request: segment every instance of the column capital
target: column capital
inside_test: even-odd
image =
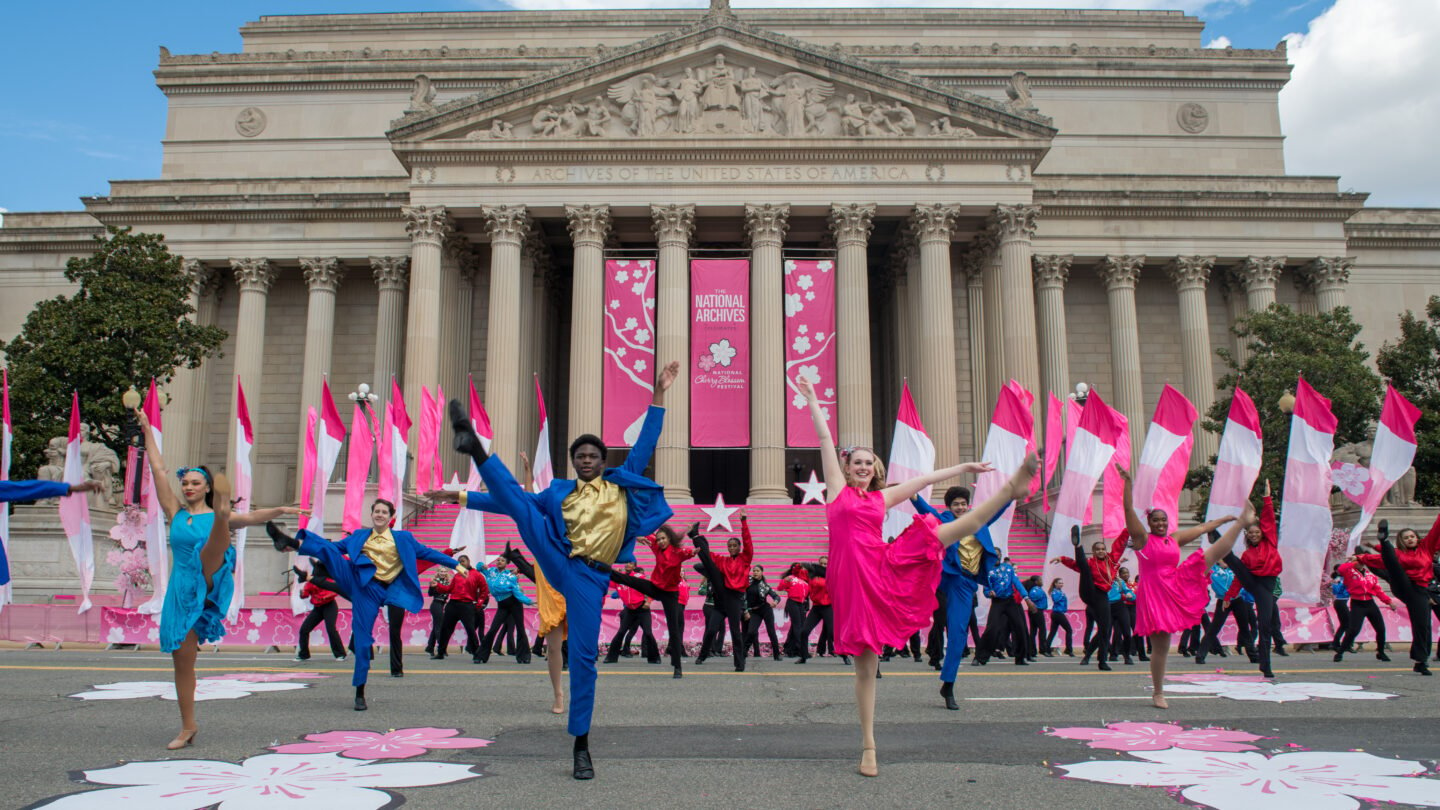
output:
[[[1041,211],[1038,206],[1021,204],[1009,205],[997,205],[991,219],[992,226],[996,229],[1000,242],[1015,239],[1031,240],[1036,232],[1036,219]]]
[[[268,258],[231,258],[230,263],[235,275],[237,285],[241,292],[258,292],[266,295],[278,275],[278,271]]]
[[[1317,257],[1306,265],[1302,276],[1318,291],[1341,288],[1348,283],[1351,270],[1354,265],[1354,258],[1341,256],[1339,257]]]
[[[453,228],[446,209],[442,206],[402,206],[402,213],[406,220],[406,230],[413,242],[427,242],[437,245],[442,244],[444,238]]]
[[[959,212],[959,206],[950,203],[916,204],[908,224],[909,230],[920,245],[929,242],[943,242],[948,244],[951,239],[955,222]]]
[[[1068,280],[1069,272],[1073,262],[1073,255],[1037,255],[1032,256],[1032,268],[1036,287],[1040,289],[1054,288],[1063,289]]]
[[[669,244],[677,244],[687,247],[694,230],[695,220],[695,206],[690,204],[651,205],[652,223],[658,246],[663,247]]]
[[[1235,271],[1245,290],[1260,288],[1273,288],[1287,262],[1287,257],[1259,256],[1249,256],[1242,261]]]
[[[746,204],[745,209],[745,221],[752,247],[769,246],[781,246],[788,229],[788,218],[791,207],[787,204]]]
[[[1216,261],[1216,256],[1175,256],[1167,267],[1167,271],[1179,291],[1194,290],[1204,290],[1208,283],[1210,275]]]
[[[394,290],[404,292],[408,285],[410,257],[402,256],[387,256],[383,257],[371,256],[369,260],[374,280],[380,291]]]
[[[829,220],[836,242],[837,247],[842,248],[849,244],[865,245],[873,229],[873,219],[877,204],[869,203],[832,204]]]
[[[609,205],[586,205],[565,207],[569,231],[574,245],[590,244],[594,246],[602,246],[609,232],[612,224]]]
[[[182,260],[182,270],[189,278],[192,294],[198,299],[203,299],[208,295],[218,295],[223,280],[218,269],[209,266],[201,260],[186,258]]]
[[[337,257],[309,257],[299,259],[307,287],[312,292],[336,292],[346,270]]]
[[[491,238],[492,244],[504,242],[518,245],[522,244],[531,227],[531,223],[526,206],[521,205],[482,206],[487,230]]]
[[[1137,283],[1146,260],[1146,255],[1106,255],[1100,262],[1097,269],[1108,290],[1134,288]]]

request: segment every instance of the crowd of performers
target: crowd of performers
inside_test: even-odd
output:
[[[392,677],[404,677],[400,628],[404,615],[425,609],[420,574],[435,567],[429,584],[431,631],[425,650],[435,659],[445,658],[459,629],[472,662],[483,663],[507,648],[520,664],[545,656],[553,694],[552,713],[566,714],[576,780],[596,775],[589,744],[599,662],[627,657],[638,632],[641,655],[656,665],[667,659],[677,680],[683,676],[687,568],[699,574],[706,623],[694,665],[722,655],[726,633],[736,672],[765,648],[776,659],[834,655],[853,668],[861,744],[859,774],[879,773],[873,729],[881,661],[929,655],[946,709],[958,709],[954,687],[964,657],[978,667],[1003,658],[1023,667],[1044,656],[1080,654],[1080,665],[1149,662],[1155,707],[1167,708],[1163,682],[1173,636],[1180,633],[1179,655],[1228,655],[1217,639],[1229,618],[1236,620],[1240,651],[1271,678],[1271,655],[1287,656],[1276,604],[1282,567],[1269,481],[1259,508],[1176,531],[1161,509],[1139,516],[1133,508],[1130,474],[1122,469],[1126,528],[1118,537],[1084,546],[1078,527],[1072,533],[1073,555],[1050,560],[1077,572],[1086,621],[1081,633],[1068,620],[1069,601],[1061,580],[1022,579],[989,535],[989,526],[1028,491],[1039,461],[1031,454],[1001,487],[977,504],[964,487],[950,487],[940,511],[916,496],[938,482],[992,471],[986,463],[961,464],[891,485],[873,448],[836,448],[810,383],[800,381],[819,440],[826,493],[827,555],[791,565],[772,585],[754,558],[754,543],[746,514],[721,554],[697,525],[676,527],[661,486],[644,475],[661,433],[665,394],[679,373],[678,362],[662,368],[639,435],[621,467],[606,467],[607,448],[599,437],[582,434],[568,448],[575,479],[558,479],[534,493],[483,447],[460,403],[449,403],[455,449],[474,460],[487,491],[431,494],[513,519],[526,550],[509,548],[489,562],[427,547],[406,531],[393,528],[395,506],[382,498],[372,504],[369,525],[335,542],[303,529],[291,535],[276,521],[305,512],[289,506],[232,513],[227,478],[202,466],[176,470],[176,486],[157,486],[174,558],[160,624],[161,649],[172,654],[182,729],[166,747],[180,749],[196,741],[195,662],[199,646],[219,639],[234,586],[231,530],[264,523],[277,551],[307,556],[313,565],[299,577],[314,608],[301,627],[297,660],[309,659],[309,632],[324,622],[333,657],[353,660],[354,709],[365,710],[375,621],[386,608]],[[1339,631],[1331,642],[1335,662],[1343,660],[1366,621],[1375,630],[1377,659],[1388,661],[1378,600],[1395,612],[1402,604],[1414,629],[1410,655],[1415,672],[1429,676],[1431,615],[1440,616],[1435,557],[1440,545],[1439,518],[1426,536],[1405,528],[1392,541],[1382,520],[1377,550],[1355,554],[1334,569],[1332,587]],[[0,501],[56,497],[92,488],[94,483],[0,482]],[[918,515],[889,542],[881,532],[886,511],[910,501]],[[144,415],[138,412],[155,481],[170,479]],[[622,604],[619,628],[602,648],[601,617],[607,597]],[[345,645],[336,630],[337,595],[352,603],[352,637]],[[526,632],[525,607],[535,604],[540,622],[533,646]],[[975,614],[982,593],[990,605],[983,635]],[[652,624],[664,620],[669,644],[659,650]],[[648,546],[649,571],[638,566],[635,544]],[[534,603],[520,588],[520,575],[537,585]],[[788,619],[783,643],[777,636],[777,609]],[[1179,547],[1192,543],[1201,548],[1182,559]],[[486,607],[496,603],[487,631]]]

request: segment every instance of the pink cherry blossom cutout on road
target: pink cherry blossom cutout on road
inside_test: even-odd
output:
[[[391,730],[387,732],[364,730],[333,731],[306,735],[307,742],[270,746],[273,751],[283,754],[310,754],[333,753],[352,759],[400,759],[420,756],[432,749],[455,749],[484,747],[490,745],[490,740],[457,736],[461,730],[422,727]]]
[[[1105,728],[1075,727],[1050,729],[1046,734],[1064,739],[1083,740],[1091,748],[1124,751],[1152,751],[1180,748],[1189,750],[1234,752],[1258,749],[1250,743],[1264,738],[1242,731],[1217,728],[1185,728],[1176,724],[1145,722],[1120,722],[1108,724]]]

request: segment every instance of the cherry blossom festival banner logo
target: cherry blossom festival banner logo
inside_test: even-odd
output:
[[[690,369],[691,445],[695,447],[747,447],[750,442],[750,385],[749,260],[694,260],[691,264],[691,348]]]
[[[837,361],[835,353],[835,264],[832,259],[819,260],[785,260],[784,265],[785,360],[786,388],[786,444],[792,447],[818,447],[818,439],[796,380],[803,376],[811,381],[832,435],[837,435]]]
[[[654,260],[630,260],[612,259],[605,262],[605,307],[602,437],[609,447],[633,447],[652,397],[654,376],[656,267]]]

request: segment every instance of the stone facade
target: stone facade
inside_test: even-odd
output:
[[[35,301],[67,290],[61,269],[107,223],[158,232],[213,283],[201,288],[197,317],[230,331],[223,356],[178,381],[165,447],[173,464],[225,454],[236,373],[245,380],[257,421],[256,502],[291,500],[309,384],[299,369],[328,370],[337,398],[363,381],[388,397],[387,373],[398,375],[414,414],[421,384],[462,396],[469,374],[487,401],[507,463],[534,440],[531,376],[538,373],[550,406],[553,448],[600,425],[594,399],[570,394],[599,384],[593,365],[599,334],[597,273],[606,254],[659,257],[662,300],[683,301],[686,250],[752,250],[757,274],[791,251],[835,254],[841,283],[841,442],[886,444],[904,376],[950,460],[977,456],[998,384],[1013,376],[1033,389],[1090,383],[1142,427],[1164,383],[1203,385],[1224,373],[1214,349],[1234,346],[1228,326],[1251,306],[1272,301],[1309,310],[1351,305],[1372,348],[1397,334],[1396,313],[1440,291],[1440,212],[1363,208],[1366,195],[1340,192],[1335,179],[1285,175],[1277,98],[1290,73],[1283,50],[1201,50],[1202,22],[1178,12],[966,10],[752,10],[720,11],[501,12],[265,17],[244,27],[241,53],[160,56],[156,81],[170,102],[161,177],[113,181],[109,195],[83,198],[84,212],[8,214],[0,231],[0,336],[12,336]],[[792,464],[812,457],[757,441],[745,466],[753,501],[782,500]],[[673,498],[690,496],[682,414],[675,412],[656,469]],[[661,316],[660,341],[683,348],[686,323]],[[780,398],[778,375],[756,376],[756,403]]]

